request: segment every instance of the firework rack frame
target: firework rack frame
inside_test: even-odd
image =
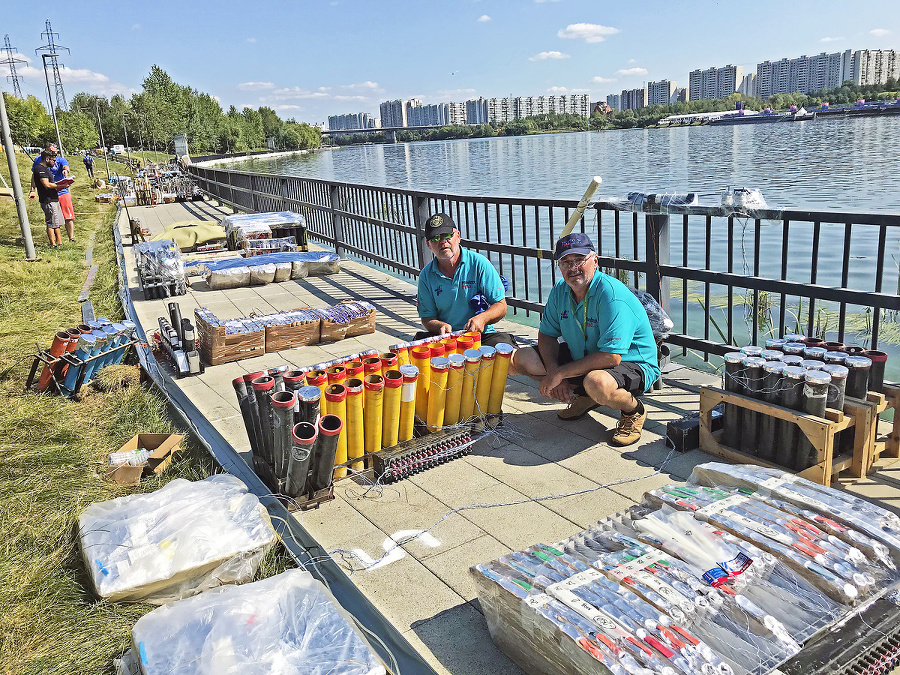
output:
[[[871,469],[876,448],[876,426],[879,412],[883,412],[887,406],[885,395],[877,392],[868,392],[866,400],[846,397],[843,411],[827,409],[824,417],[818,417],[710,386],[702,386],[700,393],[700,446],[705,452],[733,462],[754,464],[787,470],[791,469],[722,444],[722,431],[712,431],[712,409],[722,402],[795,423],[818,452],[818,463],[796,474],[821,485],[829,485],[835,476],[844,470],[854,477],[864,477]],[[852,454],[836,455],[835,434],[849,428],[854,428]],[[894,433],[896,437],[898,429],[895,421]],[[888,450],[884,448],[883,453],[887,456]]]
[[[873,430],[872,450],[868,465],[870,470],[875,463],[886,458],[896,461],[900,456],[900,415],[898,411],[900,407],[900,384],[894,383],[885,383],[882,390],[882,400],[877,403],[876,415],[887,410],[894,410],[894,415],[891,430],[885,436],[879,436]]]

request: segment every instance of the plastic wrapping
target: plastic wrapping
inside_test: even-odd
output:
[[[138,243],[134,247],[134,253],[137,270],[142,282],[145,287],[151,284],[173,285],[173,295],[182,295],[186,293],[185,265],[180,252],[173,241],[166,239],[164,240]]]
[[[299,251],[298,247],[294,236],[284,237],[265,239],[251,239],[245,238],[241,243],[244,257],[250,257],[277,252],[284,252]]]
[[[308,262],[299,260],[296,260],[291,263],[292,267],[291,275],[291,279],[303,279],[309,277],[309,269]]]
[[[258,265],[254,264],[249,266],[250,274],[250,285],[261,285],[271,283],[275,281],[276,268],[276,264],[266,264]]]
[[[271,236],[271,229],[298,227],[306,227],[306,222],[304,216],[300,214],[287,211],[281,212],[271,212],[248,214],[233,214],[224,216],[219,222],[225,229],[228,234],[234,233],[235,242],[240,243],[248,235],[268,232]]]
[[[221,584],[246,582],[251,579],[264,555],[275,542],[275,535],[265,509],[239,479],[226,475],[217,475],[198,482],[176,479],[154,493],[127,496],[89,506],[79,517],[79,536],[82,553],[96,593],[102,598],[112,601],[139,601],[160,604],[192,595]]]
[[[144,675],[225,675],[232,672],[247,675],[333,675],[384,675],[387,671],[368,645],[353,627],[352,620],[340,607],[322,583],[303,570],[289,570],[279,575],[246,585],[220,588],[157,609],[138,620],[132,631],[132,638]]]
[[[676,193],[654,193],[630,192],[623,198],[608,198],[606,201],[620,210],[641,212],[646,211],[654,212],[659,211],[665,212],[670,206],[699,206],[699,199],[696,193],[688,193],[684,194]]]
[[[250,268],[244,265],[239,267],[209,271],[206,276],[206,282],[211,290],[224,290],[249,286],[250,285],[251,273]]]
[[[654,337],[659,340],[667,338],[674,325],[672,320],[652,295],[646,291],[640,290],[632,287],[628,287],[639,299],[647,313],[650,324]]]
[[[284,263],[279,263],[275,264],[276,271],[274,277],[274,282],[279,283],[290,280],[292,277],[293,267],[293,263],[286,262]]]

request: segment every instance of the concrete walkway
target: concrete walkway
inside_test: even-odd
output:
[[[719,383],[719,378],[675,365],[664,376],[664,387],[645,398],[649,416],[642,440],[625,450],[607,444],[616,420],[603,408],[576,422],[562,422],[555,415],[562,405],[542,398],[530,378],[510,378],[504,399],[505,421],[503,431],[478,443],[472,454],[375,491],[347,479],[337,482],[334,501],[297,516],[305,527],[338,562],[344,561],[353,581],[439,672],[459,675],[520,673],[519,669],[491,642],[467,568],[538,542],[551,543],[571,535],[607,515],[636,503],[647,489],[686,479],[696,464],[715,459],[700,451],[670,455],[664,439],[666,422],[698,409],[697,385]],[[365,299],[378,307],[376,333],[329,344],[295,349],[208,368],[203,375],[174,380],[238,452],[250,449],[230,380],[240,375],[285,364],[304,366],[370,348],[385,351],[389,345],[412,337],[420,325],[415,312],[415,285],[355,262],[347,262],[340,274],[227,291],[210,291],[204,282],[195,280],[187,295],[177,299],[184,317],[191,317],[194,307],[205,306],[223,319],[306,306],[318,307],[345,299]],[[217,220],[231,210],[208,201],[129,209],[154,234],[170,223],[186,220]],[[848,484],[851,489],[896,510],[900,500],[900,469]],[[138,320],[150,334],[170,300],[144,300],[138,288],[131,248],[125,245],[126,264]],[[359,559],[379,560],[394,541],[421,530],[429,531],[401,548],[375,569],[363,570]],[[536,338],[536,329],[506,321],[499,327],[527,340]],[[497,505],[491,508],[470,509],[447,515],[452,510],[472,504]],[[125,243],[130,241],[124,216],[118,224]]]

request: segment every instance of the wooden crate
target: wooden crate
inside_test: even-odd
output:
[[[346,336],[348,338],[366,334],[374,333],[376,330],[376,310],[372,309],[366,316],[350,320],[347,327]]]
[[[265,352],[275,352],[296,347],[317,344],[320,338],[321,320],[317,320],[289,325],[266,326],[265,333]]]
[[[225,326],[212,326],[199,316],[195,315],[200,354],[204,361],[210,365],[216,365],[264,354],[266,349],[265,329],[261,329],[227,336]]]
[[[700,393],[700,446],[705,452],[734,462],[754,464],[782,469],[787,468],[758,457],[721,444],[722,431],[712,432],[712,408],[723,402],[781,419],[794,422],[806,436],[818,453],[819,463],[798,473],[802,477],[823,485],[829,485],[834,475],[846,469],[858,477],[864,475],[867,468],[868,446],[865,432],[868,418],[872,414],[870,406],[848,403],[843,411],[828,409],[824,418],[813,416],[714,387],[703,386]],[[857,428],[854,438],[854,447],[852,455],[835,456],[835,436],[838,432],[852,427]]]
[[[877,428],[873,429],[872,457],[869,468],[877,462],[881,464],[893,464],[893,461],[889,462],[883,461],[888,459],[895,460],[900,457],[900,411],[900,384],[886,384],[883,388],[880,401],[876,403],[877,409],[875,422],[877,426],[877,414],[889,409],[894,411],[894,417],[891,431],[885,436],[878,436]],[[870,397],[875,392],[869,392]]]

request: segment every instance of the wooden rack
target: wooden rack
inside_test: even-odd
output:
[[[877,436],[877,429],[874,430],[871,457],[868,465],[870,469],[877,462],[883,458],[900,459],[900,413],[900,384],[884,384],[876,415],[889,409],[894,411],[894,417],[891,431],[885,436]]]

